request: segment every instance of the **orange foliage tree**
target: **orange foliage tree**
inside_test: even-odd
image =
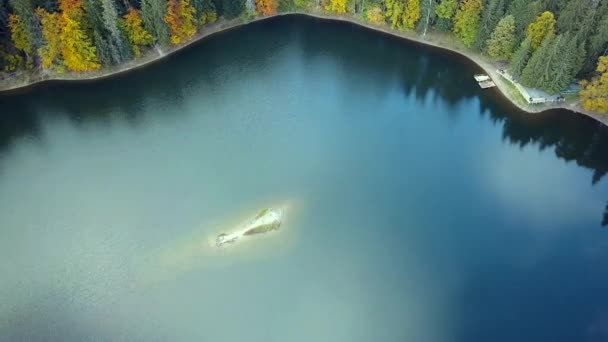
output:
[[[275,0],[257,0],[255,1],[256,7],[256,11],[261,15],[265,16],[272,15],[276,13],[277,6]]]
[[[172,44],[177,45],[189,41],[196,33],[195,18],[194,16],[196,11],[194,7],[190,4],[189,0],[169,0],[167,3],[167,10],[164,19],[168,26],[170,31],[170,39]]]
[[[124,15],[122,25],[133,51],[135,57],[140,57],[141,53],[140,46],[147,46],[153,44],[153,38],[151,34],[144,28],[142,19],[139,11],[133,8],[129,8],[127,14]]]

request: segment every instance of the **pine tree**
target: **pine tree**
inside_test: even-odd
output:
[[[499,21],[503,16],[505,12],[505,4],[504,0],[491,0],[487,1],[482,14],[479,27],[478,33],[473,48],[478,51],[485,51],[486,43]]]
[[[228,19],[231,19],[236,17],[243,13],[245,9],[245,1],[243,0],[221,0],[222,5],[221,8],[222,8],[224,17]]]
[[[526,34],[526,36],[530,39],[532,48],[534,50],[539,47],[545,37],[550,34],[554,33],[555,20],[553,14],[550,12],[546,11],[536,18],[536,20],[529,25]]]
[[[603,54],[608,55],[608,1],[604,0],[598,10],[598,22],[594,25],[595,27],[586,43],[587,56],[585,65],[583,71],[588,72],[595,69],[595,61]]]
[[[571,84],[582,65],[582,60],[585,52],[582,46],[572,34],[566,33],[556,48],[561,57],[557,58],[554,58],[547,72],[546,79],[546,84],[543,84],[543,88],[550,93],[553,94],[557,93],[561,91]]]
[[[487,43],[487,54],[494,59],[507,60],[511,57],[515,42],[515,21],[513,15],[508,15],[500,20]]]
[[[8,7],[4,0],[0,0],[0,39],[2,39],[7,36],[8,30]]]
[[[517,79],[520,77],[529,60],[531,56],[532,51],[530,41],[529,39],[525,39],[520,45],[519,47],[513,55],[510,66],[510,71],[513,77]]]
[[[102,65],[116,64],[121,60],[119,51],[116,46],[113,45],[110,39],[110,33],[106,28],[103,21],[102,9],[99,0],[83,0],[84,8],[84,12],[79,14],[79,18],[84,17],[86,25],[84,27],[90,37],[92,37],[93,43],[96,48],[97,58]]]
[[[540,47],[533,53],[521,74],[520,83],[527,86],[534,87],[539,87],[543,68],[546,64],[553,46],[553,42],[556,40],[555,35],[548,35],[543,41]]]
[[[463,0],[460,5],[454,17],[454,26],[453,31],[458,38],[462,41],[465,46],[470,47],[476,39],[482,7],[482,0]]]
[[[544,39],[542,44],[535,52],[523,72],[521,80],[522,84],[532,87],[539,88],[551,94],[555,94],[559,92],[569,85],[574,79],[580,68],[584,50],[572,33],[555,36],[551,34]]]
[[[567,3],[567,4],[559,14],[557,22],[557,29],[559,33],[574,32],[578,31],[580,28],[584,18],[588,13],[588,9],[595,6],[594,5],[592,0],[575,0]]]
[[[542,12],[544,5],[541,1],[535,1],[531,2],[528,0],[514,0],[509,7],[507,14],[513,15],[515,19],[516,33],[516,37],[518,43],[524,40],[527,28],[530,23]]]
[[[167,45],[169,41],[169,36],[167,26],[165,25],[164,18],[166,10],[166,2],[163,0],[141,0],[141,14],[145,29],[152,34],[156,42],[162,45]]]
[[[109,32],[108,39],[113,47],[113,51],[116,51],[113,56],[114,62],[119,63],[129,59],[131,56],[122,31],[119,28],[119,18],[115,3],[111,0],[100,0],[102,10],[102,18],[105,29]]]
[[[435,0],[420,0],[421,10],[420,9],[421,14],[421,18],[416,26],[416,31],[421,34],[425,35],[431,25],[435,19],[435,12],[436,4]]]

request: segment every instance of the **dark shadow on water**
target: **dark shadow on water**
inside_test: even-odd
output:
[[[608,326],[601,308],[608,309],[608,297],[597,295],[604,293],[605,277],[603,272],[598,272],[599,262],[590,263],[580,262],[586,258],[582,250],[571,249],[573,241],[569,238],[563,238],[553,246],[551,254],[544,257],[542,261],[531,266],[504,264],[486,264],[477,268],[469,275],[467,285],[463,287],[463,292],[458,294],[457,312],[450,313],[455,317],[469,317],[459,329],[454,341],[487,341],[500,342],[523,341],[564,341],[603,342],[608,340]],[[581,284],[585,284],[585,290],[581,292]],[[565,269],[569,273],[564,276]]]

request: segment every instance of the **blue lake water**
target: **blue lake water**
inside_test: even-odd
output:
[[[480,90],[472,77],[477,67],[457,56],[342,23],[292,16],[247,25],[206,39],[195,46],[141,70],[103,81],[77,84],[50,83],[16,94],[0,96],[0,341],[438,341],[455,342],[542,341],[608,341],[608,238],[606,204],[608,197],[608,130],[590,119],[563,110],[530,115],[516,110],[495,90]],[[266,206],[288,205],[287,219],[281,230],[218,251],[211,242],[218,233],[233,228]]]

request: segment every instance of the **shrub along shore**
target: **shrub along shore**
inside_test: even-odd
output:
[[[562,108],[589,116],[608,126],[608,116],[600,114],[584,109],[578,98],[570,97],[566,102],[537,105],[528,105],[518,93],[513,91],[513,87],[495,71],[500,67],[504,67],[505,62],[498,59],[489,57],[487,52],[482,54],[468,47],[465,41],[456,39],[452,34],[430,29],[430,14],[423,31],[405,30],[386,23],[383,16],[381,20],[375,20],[373,11],[368,10],[357,15],[349,14],[338,14],[318,9],[313,10],[276,13],[276,9],[271,8],[268,14],[256,16],[252,11],[232,19],[221,18],[216,21],[217,12],[213,11],[206,17],[214,17],[197,32],[195,27],[186,33],[170,32],[169,38],[172,44],[161,44],[157,41],[153,43],[153,37],[145,31],[142,21],[135,25],[135,32],[139,29],[144,33],[143,40],[131,39],[133,49],[130,57],[121,62],[108,65],[89,60],[89,65],[83,64],[83,71],[75,71],[65,65],[59,65],[57,55],[47,61],[47,67],[40,67],[0,74],[0,91],[13,91],[48,81],[80,81],[93,80],[108,77],[150,64],[197,42],[210,35],[254,22],[284,15],[304,15],[327,20],[347,21],[374,30],[427,45],[455,52],[471,60],[492,77],[501,93],[514,105],[526,112],[534,113],[557,108]],[[44,55],[41,60],[36,63],[45,64]],[[170,28],[172,23],[165,21]],[[527,38],[521,45],[527,44]],[[143,35],[140,31],[139,38]],[[424,19],[418,18],[418,22]]]

